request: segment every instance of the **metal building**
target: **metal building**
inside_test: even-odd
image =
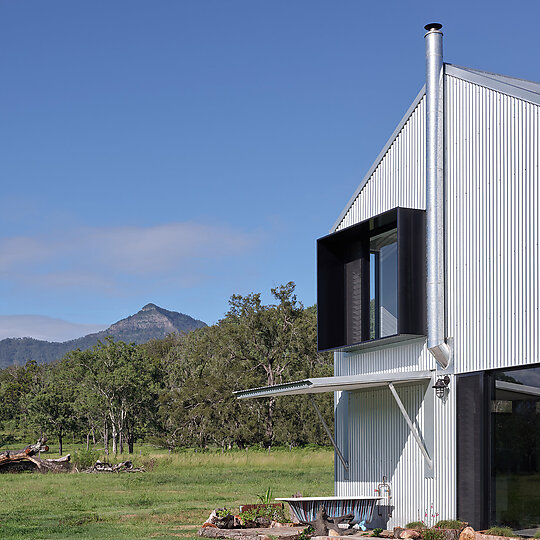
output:
[[[540,528],[540,134],[540,84],[443,63],[441,24],[426,25],[426,83],[332,228],[331,234],[318,240],[318,349],[335,351],[335,376],[239,392],[239,397],[335,391],[335,495],[373,495],[376,490],[384,497],[372,526],[401,526],[420,519],[432,524],[442,518],[461,518],[479,529],[500,523],[521,531]]]

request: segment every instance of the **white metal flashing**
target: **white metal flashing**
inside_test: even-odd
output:
[[[408,373],[388,373],[369,375],[315,378],[270,386],[250,389],[233,392],[238,399],[248,399],[253,398],[286,395],[308,394],[341,391],[356,390],[383,386],[387,386],[391,383],[398,384],[411,383],[423,381],[431,379],[432,375],[431,371],[412,371]]]

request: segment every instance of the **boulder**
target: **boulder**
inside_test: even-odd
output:
[[[403,539],[416,539],[421,537],[421,535],[419,531],[412,529],[407,529],[397,528],[397,526],[394,530],[394,538]]]
[[[460,533],[459,540],[475,540],[477,534],[472,527],[468,526],[469,527],[464,528],[462,532]]]

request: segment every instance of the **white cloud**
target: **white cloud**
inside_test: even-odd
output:
[[[105,329],[109,325],[85,324],[81,324],[73,323],[59,319],[36,315],[0,315],[0,339],[22,337],[31,337],[42,340],[51,341],[65,341],[76,338]]]
[[[219,227],[191,222],[180,222],[148,227],[82,228],[46,234],[0,239],[0,276],[5,280],[29,287],[65,288],[86,288],[111,293],[120,291],[141,280],[173,281],[178,285],[195,283],[212,278],[219,274],[220,265],[225,261],[242,255],[253,249],[261,239],[258,233],[246,232],[226,226]]]

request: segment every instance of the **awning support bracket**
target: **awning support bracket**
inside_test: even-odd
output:
[[[343,456],[335,441],[333,436],[324,419],[315,401],[311,395],[308,396],[323,426],[329,438],[334,449],[344,468],[347,473],[349,472],[349,465]]]
[[[432,469],[433,467],[433,462],[416,428],[410,418],[395,388],[393,383],[389,383],[388,386],[413,436],[420,450],[424,457],[429,468]]]

